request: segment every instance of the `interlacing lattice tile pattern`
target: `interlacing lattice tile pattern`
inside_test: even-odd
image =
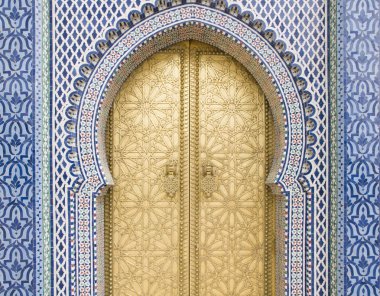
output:
[[[315,281],[316,289],[322,294],[327,291],[327,226],[327,142],[327,132],[326,125],[327,121],[326,86],[326,31],[326,6],[324,2],[304,1],[297,3],[276,3],[264,1],[260,3],[242,2],[246,9],[252,10],[255,17],[263,18],[287,44],[287,48],[296,54],[296,60],[305,70],[303,74],[306,78],[319,119],[317,123],[316,131],[318,135],[316,147],[310,186],[314,189],[314,215],[318,218],[313,221],[315,248],[312,253],[316,255]],[[54,178],[56,197],[54,207],[58,214],[57,219],[62,218],[64,222],[68,216],[67,194],[66,189],[72,180],[65,170],[58,170],[68,165],[64,156],[65,150],[62,144],[62,119],[67,101],[67,94],[73,90],[73,83],[72,78],[78,76],[78,66],[93,46],[93,42],[103,37],[105,30],[114,26],[118,19],[125,18],[132,9],[140,9],[141,2],[92,2],[80,1],[74,2],[57,2],[53,8],[53,75],[54,92],[53,105],[54,130],[57,141],[54,150],[55,155],[53,167],[53,171],[57,172]],[[63,234],[56,243],[60,248],[60,260],[55,267],[64,270],[68,270],[68,246],[65,242],[66,238]],[[67,233],[69,226],[66,222],[54,225],[54,233]],[[64,285],[66,276],[65,272],[61,272],[61,279],[55,284]]]

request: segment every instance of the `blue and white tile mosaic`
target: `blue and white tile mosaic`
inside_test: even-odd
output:
[[[34,3],[30,1],[3,0],[0,5],[0,295],[34,295],[36,291],[36,279],[35,262],[37,254],[36,247],[36,230],[35,225],[36,182],[35,165],[36,157],[34,153],[35,141],[36,119],[34,115],[35,105],[35,44]]]
[[[40,0],[2,0],[0,6],[0,255],[0,295],[69,295],[75,292],[69,278],[86,277],[91,275],[70,273],[75,268],[78,249],[70,247],[76,237],[66,235],[73,232],[71,221],[76,217],[75,203],[69,203],[74,197],[68,189],[76,179],[71,175],[73,166],[67,159],[68,148],[65,144],[66,131],[64,126],[69,95],[74,89],[74,79],[80,76],[79,67],[86,62],[86,57],[97,41],[122,18],[127,19],[131,10],[141,11],[142,5],[156,1],[124,0],[75,0],[56,1]],[[338,5],[338,122],[338,157],[342,167],[338,175],[339,194],[338,200],[338,243],[339,249],[337,278],[337,295],[380,295],[379,206],[380,127],[379,104],[380,35],[379,2],[375,0],[339,0]],[[317,140],[312,152],[313,156],[309,161],[313,169],[307,177],[313,194],[309,196],[307,209],[309,217],[308,230],[312,235],[307,243],[312,249],[306,259],[310,264],[305,271],[308,295],[328,295],[329,203],[329,166],[328,47],[328,1],[317,0],[281,1],[260,1],[231,0],[228,5],[237,4],[244,10],[249,10],[255,19],[262,19],[276,34],[276,38],[284,40],[288,51],[295,53],[295,60],[302,70],[317,118],[315,131]],[[47,50],[43,37],[50,25],[51,33],[51,122],[52,222],[51,227],[52,247],[55,251],[51,271],[47,262],[48,246],[46,236],[46,217],[48,204],[41,199],[49,192],[46,185],[49,149],[47,135],[46,104],[47,68],[48,59],[42,52]],[[51,15],[49,20],[47,3],[51,2]]]
[[[339,33],[343,35],[339,50],[343,64],[342,68],[341,93],[337,94],[341,121],[344,125],[339,146],[339,156],[344,164],[344,170],[341,175],[340,186],[343,193],[340,197],[340,203],[343,207],[339,222],[340,228],[339,239],[343,241],[340,259],[340,266],[344,267],[344,272],[340,272],[338,295],[380,295],[380,150],[380,3],[376,0],[346,0],[341,12],[344,31]]]

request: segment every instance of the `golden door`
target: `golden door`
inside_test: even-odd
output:
[[[192,41],[177,44],[154,55],[138,67],[122,86],[111,110],[108,128],[108,152],[111,169],[115,184],[105,202],[106,295],[150,296],[205,295],[215,296],[272,295],[274,291],[274,214],[273,201],[264,184],[272,156],[272,120],[262,90],[247,70],[230,56],[208,45]]]

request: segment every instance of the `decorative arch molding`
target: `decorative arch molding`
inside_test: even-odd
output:
[[[280,283],[286,295],[305,295],[311,291],[308,271],[311,265],[307,253],[309,238],[306,195],[311,194],[308,185],[308,174],[311,169],[310,159],[314,158],[313,145],[316,141],[313,131],[316,126],[313,106],[309,104],[311,98],[304,79],[300,77],[301,68],[294,63],[294,56],[286,50],[285,42],[276,40],[274,30],[266,30],[264,21],[254,20],[250,12],[242,12],[237,5],[228,6],[225,1],[201,1],[204,4],[186,3],[158,1],[156,6],[144,5],[141,12],[131,12],[128,20],[120,20],[115,28],[106,31],[106,39],[97,42],[94,50],[87,55],[87,63],[80,67],[81,76],[75,80],[76,91],[69,96],[71,104],[67,109],[66,137],[65,144],[68,148],[67,160],[71,165],[72,180],[69,197],[76,200],[75,222],[70,235],[73,249],[71,260],[75,262],[70,273],[70,285],[72,294],[89,295],[96,294],[97,285],[96,270],[96,197],[112,183],[106,160],[104,141],[105,126],[109,108],[121,84],[139,63],[162,48],[187,39],[194,39],[214,45],[233,56],[251,72],[261,86],[270,104],[277,126],[277,136],[281,144],[276,152],[274,164],[268,179],[270,185],[275,192],[282,193],[286,201],[286,207],[284,221],[284,267],[281,278],[284,282]]]

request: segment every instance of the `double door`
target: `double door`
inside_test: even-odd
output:
[[[273,211],[265,181],[272,152],[271,137],[272,123],[262,90],[247,70],[230,56],[208,45],[193,41],[188,41],[174,45],[153,55],[135,70],[122,86],[111,109],[108,130],[108,153],[114,184],[105,202],[106,290],[109,295],[147,296],[208,295],[268,295],[272,293],[274,252],[273,237]]]

